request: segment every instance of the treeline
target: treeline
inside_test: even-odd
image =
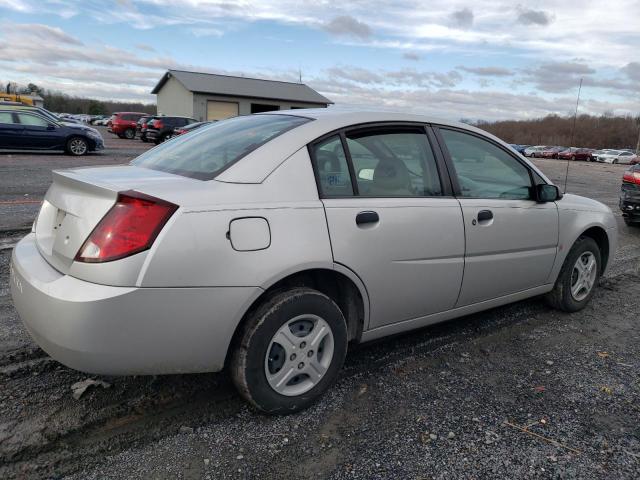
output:
[[[35,93],[39,94],[44,100],[44,106],[47,110],[58,113],[101,115],[106,115],[120,111],[131,111],[148,113],[152,114],[156,114],[156,105],[152,104],[145,104],[141,102],[131,102],[107,101],[71,96],[58,91],[46,90],[33,83],[23,86],[11,82],[7,84],[2,83],[2,90],[11,93],[28,94]]]
[[[132,111],[156,114],[156,106],[153,104],[144,104],[140,102],[127,102],[105,101],[71,96],[57,92],[47,91],[40,94],[44,100],[44,104],[45,108],[53,112],[62,113],[78,114],[101,115],[105,115],[120,111]]]
[[[589,148],[636,148],[640,129],[640,117],[603,115],[604,116],[593,116],[584,114],[577,117],[573,139],[572,134],[574,118],[551,115],[542,118],[531,120],[516,120],[491,122],[481,121],[475,122],[476,126],[493,134],[507,142],[516,144],[573,146]]]

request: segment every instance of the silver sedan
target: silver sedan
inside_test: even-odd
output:
[[[152,149],[125,166],[95,167],[56,171],[32,231],[14,248],[11,287],[15,306],[32,337],[50,355],[71,368],[99,374],[159,374],[220,371],[227,366],[242,396],[260,411],[285,414],[308,406],[330,386],[342,365],[350,342],[364,342],[543,294],[554,307],[571,312],[585,307],[617,244],[616,222],[610,209],[596,201],[562,193],[537,168],[497,138],[470,126],[413,115],[321,109],[259,114],[217,122]]]

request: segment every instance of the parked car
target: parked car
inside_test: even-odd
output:
[[[624,172],[622,186],[621,185],[620,207],[625,223],[630,226],[640,226],[640,164],[636,164],[631,166]]]
[[[571,147],[562,151],[558,152],[557,157],[558,159],[569,160],[574,160],[591,161],[591,156],[592,150],[584,148]]]
[[[147,142],[149,141],[146,135],[148,122],[160,117],[154,116],[145,115],[139,119],[136,125],[136,133],[143,142]]]
[[[173,134],[175,136],[182,135],[198,129],[214,122],[210,121],[205,121],[203,122],[198,122],[192,123],[188,125],[180,127],[175,127]]]
[[[631,164],[629,163],[638,157],[635,154],[627,151],[617,150],[607,150],[606,152],[598,155],[597,160],[602,163],[619,164]]]
[[[513,148],[519,153],[524,155],[524,150],[532,146],[528,145],[512,144],[511,145],[512,149]]]
[[[538,156],[542,158],[548,158],[557,159],[560,152],[566,150],[567,147],[557,146],[551,146],[553,147],[548,147],[544,149],[537,155],[535,156]]]
[[[524,149],[524,156],[531,157],[535,158],[540,152],[546,148],[548,148],[545,146],[531,146]]]
[[[109,117],[106,116],[104,115],[95,115],[97,116],[92,116],[92,117],[89,122],[90,124],[95,125],[99,125],[98,121],[99,122]]]
[[[153,120],[147,123],[147,127],[146,136],[149,140],[158,144],[170,139],[173,135],[175,127],[183,127],[192,123],[198,122],[194,119],[186,117],[170,116],[160,116],[153,119]]]
[[[102,137],[98,131],[90,127],[86,126],[68,124],[43,115],[36,107],[27,107],[23,110],[0,108],[0,148],[12,150],[63,150],[68,154],[77,156],[85,154],[90,151],[100,150],[105,147]]]
[[[112,115],[108,124],[108,131],[116,135],[120,138],[134,139],[136,132],[136,123],[141,117],[145,115],[144,113],[136,112],[117,112]]]
[[[585,308],[617,247],[616,219],[609,208],[597,201],[561,192],[537,168],[497,138],[477,128],[416,115],[321,109],[277,112],[236,117],[178,137],[142,154],[130,164],[56,171],[33,230],[13,248],[10,284],[14,305],[34,340],[48,353],[67,366],[97,374],[135,375],[218,371],[227,366],[241,395],[256,408],[269,413],[290,413],[307,407],[334,383],[350,343],[365,342],[543,294],[554,307],[571,312]]]

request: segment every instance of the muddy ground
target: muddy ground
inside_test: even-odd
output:
[[[38,204],[15,203],[21,198],[39,199],[45,193],[51,170],[77,161],[61,155],[0,155],[0,257],[0,478],[349,478],[640,478],[640,229],[629,228],[619,219],[620,246],[590,305],[581,313],[565,314],[550,310],[541,299],[533,299],[371,344],[352,347],[336,386],[309,411],[277,419],[255,413],[242,403],[225,374],[148,377],[90,377],[107,382],[111,387],[90,389],[78,401],[72,396],[71,385],[89,377],[54,362],[31,341],[17,318],[8,290],[8,265],[13,241],[23,233],[11,231],[31,223]],[[615,208],[623,166],[575,163],[570,166],[569,191],[591,196]],[[86,163],[120,163],[145,147],[106,136],[108,151],[86,158]],[[540,160],[537,164],[556,181],[565,173],[563,162]]]

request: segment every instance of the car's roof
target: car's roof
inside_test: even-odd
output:
[[[314,109],[299,109],[260,113],[254,115],[288,115],[308,118],[313,120],[290,130],[270,141],[264,146],[255,150],[217,176],[215,180],[233,183],[260,183],[280,164],[291,155],[316,139],[336,130],[353,126],[387,122],[426,123],[459,128],[476,133],[491,139],[513,151],[505,142],[489,133],[470,125],[431,116],[394,112],[350,109],[337,107]],[[539,175],[546,180],[544,174],[532,164],[530,164]],[[271,149],[267,159],[263,154],[263,148]]]
[[[354,109],[335,107],[327,108],[285,110],[261,113],[257,115],[264,115],[275,114],[301,116],[316,120],[320,120],[324,123],[334,122],[343,125],[363,123],[386,122],[399,121],[408,122],[431,123],[442,125],[457,126],[468,128],[468,125],[432,116],[389,111],[381,111]]]

